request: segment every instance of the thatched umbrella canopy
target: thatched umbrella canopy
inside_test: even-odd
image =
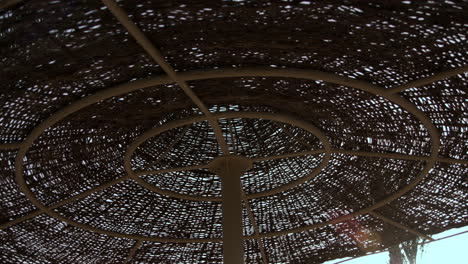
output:
[[[4,0],[0,2],[0,224],[0,263],[294,263],[314,263],[386,249],[417,237],[430,240],[432,234],[467,224],[468,110],[466,20],[467,1],[246,1],[174,1]]]

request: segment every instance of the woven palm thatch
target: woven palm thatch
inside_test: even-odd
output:
[[[468,1],[179,1],[87,1],[4,0],[0,2],[0,106],[0,263],[222,263],[224,250],[223,187],[222,180],[208,164],[220,156],[233,155],[246,158],[253,164],[240,178],[242,189],[242,239],[245,263],[318,263],[337,258],[358,256],[419,237],[429,240],[431,234],[467,224],[468,175],[468,110],[466,21]]]

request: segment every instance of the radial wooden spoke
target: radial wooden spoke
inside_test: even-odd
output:
[[[464,160],[449,158],[438,157],[437,160],[437,162],[447,163],[454,164],[462,164],[466,165],[468,164],[468,160]]]
[[[112,186],[121,182],[129,179],[129,176],[123,176],[125,177],[118,178],[105,183],[93,188],[70,197],[50,206],[32,212],[26,215],[8,222],[0,225],[0,230],[19,223],[32,218],[40,214],[49,212],[49,211],[60,207],[75,201],[86,197],[100,191]]]
[[[63,206],[72,202],[86,197],[100,191],[105,189],[122,182],[131,178],[127,175],[110,181],[100,185],[94,188],[83,192],[66,199],[63,200],[51,206],[47,207],[48,210],[50,210]]]
[[[432,157],[426,156],[422,156],[412,155],[397,153],[388,153],[370,152],[366,151],[348,150],[333,149],[332,152],[337,154],[341,154],[357,156],[368,157],[382,158],[399,159],[404,160],[423,161],[427,161]],[[438,157],[435,162],[439,162],[455,164],[468,164],[467,160],[454,159],[450,158],[446,158]]]
[[[325,150],[323,149],[319,149],[315,150],[305,151],[299,152],[287,153],[278,155],[274,155],[270,156],[253,158],[252,159],[253,162],[258,162],[272,160],[283,159],[287,158],[304,156],[309,155],[315,155],[325,153]]]
[[[196,196],[186,194],[182,194],[160,188],[138,177],[145,175],[152,175],[157,174],[174,172],[187,171],[201,169],[206,169],[210,167],[207,163],[202,165],[198,165],[182,167],[164,169],[160,170],[137,172],[136,173],[129,171],[129,173],[134,180],[147,189],[156,193],[180,199],[196,201],[208,201],[221,202],[221,197]]]
[[[422,238],[433,241],[434,239],[431,237],[427,235],[421,233],[417,231],[399,223],[374,211],[371,211],[370,210],[369,215],[371,215],[382,220],[383,221],[388,223],[396,227],[406,231],[415,235]]]
[[[186,134],[190,127],[189,126],[185,126],[183,130],[181,132],[177,137],[177,138],[172,141],[168,147],[167,145],[167,147],[158,159],[150,164],[148,167],[149,168],[150,168],[156,165],[163,159],[167,156],[167,155],[175,146],[184,136]]]
[[[130,251],[127,257],[123,263],[126,264],[130,262],[135,255],[138,249],[141,245],[142,244],[142,240],[137,240],[135,244]]]
[[[151,175],[158,174],[175,172],[186,171],[202,169],[204,169],[208,168],[208,164],[203,164],[201,165],[197,165],[181,167],[170,168],[166,169],[154,170],[137,172],[133,173],[132,177],[137,177],[145,175]]]
[[[414,188],[428,173],[436,161],[434,156],[432,159],[428,160],[426,165],[424,169],[419,173],[419,175],[408,184],[403,187],[396,192],[380,200],[374,204],[370,206],[349,214],[333,219],[320,223],[299,227],[286,230],[260,234],[260,237],[270,237],[275,236],[286,235],[290,233],[295,233],[320,228],[328,225],[333,224],[339,223],[370,212],[387,204],[399,198]]]
[[[395,159],[410,160],[419,161],[423,160],[427,160],[431,157],[425,156],[421,156],[411,155],[396,153],[382,153],[365,151],[349,150],[333,149],[332,152],[336,154],[342,154],[349,155],[366,157],[385,158]]]
[[[135,181],[145,188],[155,193],[157,193],[164,196],[167,196],[183,200],[194,201],[202,201],[221,202],[223,198],[219,197],[203,196],[195,195],[183,194],[176,192],[160,188],[140,178],[136,178]]]
[[[300,232],[319,228],[330,224],[334,224],[349,219],[368,213],[393,201],[401,197],[410,191],[419,184],[430,171],[436,162],[440,145],[440,137],[438,131],[430,120],[427,115],[422,112],[403,98],[395,95],[388,95],[382,94],[382,90],[376,91],[376,92],[402,106],[420,120],[428,130],[431,140],[431,154],[424,167],[420,173],[409,183],[395,192],[372,205],[344,216],[320,223],[294,228],[288,230],[272,232],[268,234],[261,234],[260,237],[267,237],[285,235],[294,232]]]
[[[329,152],[325,152],[325,154],[320,164],[310,172],[307,176],[291,181],[288,183],[275,188],[269,189],[270,190],[254,193],[247,195],[248,199],[252,199],[273,195],[291,189],[310,180],[319,174],[328,163],[330,159],[331,155]]]
[[[294,139],[300,144],[310,149],[316,148],[313,146],[307,142],[307,141],[300,137],[298,137],[291,132],[287,127],[276,125],[278,124],[275,124],[280,130],[290,137]]]
[[[29,213],[25,215],[10,221],[0,224],[0,230],[2,230],[14,225],[22,222],[35,217],[43,213],[45,213],[41,210],[36,210],[34,211]]]
[[[102,1],[119,21],[152,58],[167,74],[171,79],[175,81],[199,109],[205,114],[213,129],[215,136],[222,151],[225,155],[229,155],[228,148],[218,123],[218,120],[214,118],[209,110],[205,105],[187,84],[184,79],[180,78],[173,68],[165,59],[161,53],[130,18],[126,12],[113,0],[102,0]]]
[[[368,214],[383,221],[396,227],[426,239],[432,240],[432,238],[421,233],[415,230],[401,224],[376,212],[371,210]],[[360,200],[365,200],[367,199],[363,195],[356,191],[354,187],[347,182],[339,178],[338,180],[343,186],[344,190],[353,196]],[[388,204],[387,204],[383,206],[392,208],[392,206]],[[373,194],[371,194],[372,198]]]
[[[246,199],[245,190],[244,192],[243,187],[241,191],[242,193],[243,201],[244,201],[249,219],[252,225],[254,231],[255,239],[256,240],[260,250],[262,258],[262,263],[264,264],[268,264],[268,260],[266,254],[265,248],[264,248],[262,240],[260,237],[260,233],[252,210],[248,199]]]
[[[409,82],[409,83],[391,88],[387,90],[389,94],[398,93],[408,89],[422,86],[434,83],[435,82],[448,78],[461,74],[468,71],[468,65],[464,66],[437,73],[431,76],[422,78],[414,81]]]
[[[401,224],[376,212],[375,211],[371,211],[367,214],[374,216],[373,217],[377,218],[398,228],[406,231],[416,235],[419,237],[422,237],[426,239],[432,240],[432,238],[417,231]],[[353,186],[350,186],[345,180],[344,182],[341,178],[337,180],[343,185],[343,186],[346,191],[347,192],[351,194],[358,199],[362,199],[365,200],[366,198],[358,192],[354,190]],[[388,203],[383,207],[391,207]]]
[[[68,224],[88,231],[107,235],[109,236],[120,237],[130,239],[146,241],[150,241],[164,243],[196,243],[217,242],[221,242],[223,239],[215,238],[182,238],[160,237],[151,237],[140,235],[130,234],[107,230],[95,227],[91,225],[84,224],[74,220],[68,218],[52,210],[47,213],[48,215]]]

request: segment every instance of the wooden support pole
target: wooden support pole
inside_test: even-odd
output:
[[[423,238],[427,240],[433,241],[434,239],[431,237],[406,226],[399,223],[374,211],[370,211],[369,214],[370,215],[374,217],[378,218],[385,222],[390,224],[396,227],[406,231],[419,237]]]
[[[209,170],[217,174],[221,177],[222,185],[222,214],[223,236],[223,254],[224,264],[244,264],[244,247],[243,228],[242,205],[242,188],[240,178],[244,173],[252,167],[252,162],[250,159],[238,156],[222,156],[217,158],[210,163]]]

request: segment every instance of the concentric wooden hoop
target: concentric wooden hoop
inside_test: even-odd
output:
[[[416,117],[428,130],[431,140],[431,155],[423,160],[427,163],[416,178],[398,191],[371,206],[342,217],[322,223],[269,233],[262,233],[257,236],[264,237],[276,236],[318,228],[326,225],[343,221],[372,211],[400,197],[415,187],[433,167],[437,159],[440,142],[438,131],[427,116],[415,106],[400,96],[373,84],[341,76],[323,72],[297,69],[250,68],[245,69],[222,69],[182,73],[177,75],[185,81],[215,78],[238,77],[279,77],[298,78],[312,80],[319,80],[347,86],[362,90],[384,98],[398,105]],[[17,182],[27,198],[44,213],[72,225],[91,231],[108,235],[133,239],[164,242],[176,242],[180,243],[195,242],[212,242],[221,241],[221,239],[196,239],[164,238],[140,236],[105,230],[71,220],[54,211],[58,206],[54,205],[47,207],[40,201],[36,197],[28,187],[24,178],[22,161],[28,150],[34,142],[44,131],[69,115],[92,104],[108,98],[140,89],[174,82],[169,76],[161,76],[137,81],[117,86],[82,99],[60,110],[35,128],[21,144],[16,158],[15,173]],[[66,200],[68,202],[85,197],[85,195],[78,195],[73,199]],[[128,174],[122,180],[117,180],[113,183],[129,178]],[[60,206],[66,204],[61,201]]]
[[[240,118],[261,119],[270,120],[287,124],[304,129],[318,138],[324,147],[322,151],[326,154],[319,165],[308,175],[287,184],[265,191],[246,195],[246,199],[258,198],[276,194],[294,187],[307,181],[319,174],[321,170],[325,167],[330,159],[331,153],[331,145],[324,133],[313,125],[286,115],[275,114],[262,112],[225,112],[213,114],[216,119],[227,118]],[[205,116],[196,116],[188,119],[174,121],[159,127],[147,131],[134,141],[129,147],[125,155],[124,164],[127,174],[149,189],[160,194],[176,198],[197,201],[221,201],[221,197],[215,197],[197,196],[177,193],[159,188],[138,177],[138,176],[158,173],[160,171],[150,172],[140,172],[136,173],[132,170],[130,162],[133,154],[139,146],[147,140],[169,130],[199,122],[206,121]],[[275,159],[279,156],[273,156],[266,159]],[[199,166],[202,167],[208,167],[208,164]],[[303,154],[299,152],[298,156]]]

